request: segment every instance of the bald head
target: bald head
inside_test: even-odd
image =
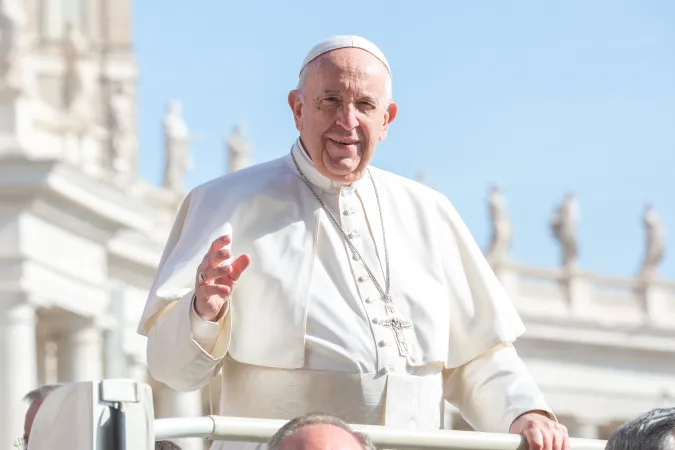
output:
[[[24,400],[29,402],[29,407],[26,413],[24,421],[24,434],[23,439],[27,442],[29,439],[34,420],[40,407],[49,394],[63,385],[61,384],[54,384],[50,385],[43,385],[29,392],[25,395]]]
[[[279,450],[363,450],[362,444],[349,432],[341,428],[327,424],[317,424],[303,427],[281,441]]]
[[[376,450],[368,437],[362,434],[353,432],[346,423],[333,416],[320,414],[314,414],[296,418],[289,422],[276,433],[268,443],[269,450]]]

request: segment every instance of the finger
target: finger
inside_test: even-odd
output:
[[[251,263],[251,259],[249,255],[245,254],[241,254],[232,264],[232,272],[228,277],[233,281],[237,281],[241,275]]]
[[[566,432],[564,435],[563,440],[562,449],[565,450],[570,450],[570,441],[569,434]]]
[[[539,428],[539,432],[540,432],[543,438],[543,445],[541,448],[544,450],[551,450],[553,449],[553,445],[554,433],[552,428]]]
[[[521,433],[525,436],[528,443],[528,450],[541,450],[545,449],[544,444],[544,437],[542,432],[537,428],[531,427],[533,428],[528,428]]]
[[[222,266],[211,268],[206,269],[203,273],[204,273],[204,283],[210,283],[219,279],[227,276],[231,274],[233,270],[232,265],[225,265],[227,266]]]
[[[565,450],[565,439],[568,433],[566,428],[563,424],[556,423],[554,427],[553,434],[553,441],[552,446],[554,450]]]
[[[223,235],[214,240],[211,245],[208,252],[210,253],[218,250],[228,245],[232,242],[232,239],[230,235]]]
[[[232,256],[230,249],[224,248],[219,250],[212,252],[207,255],[207,267],[216,267],[222,263],[222,262],[227,260],[231,258]]]

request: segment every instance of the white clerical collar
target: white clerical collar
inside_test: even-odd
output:
[[[288,163],[292,170],[297,171],[292,156],[294,156],[301,171],[311,183],[321,189],[335,192],[344,187],[348,187],[354,189],[358,186],[360,180],[352,183],[337,182],[332,180],[319,172],[312,161],[299,138],[298,138],[287,158]]]

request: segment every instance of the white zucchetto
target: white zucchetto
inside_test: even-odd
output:
[[[385,66],[391,78],[391,69],[387,60],[382,51],[374,44],[363,37],[352,35],[337,35],[329,38],[319,43],[312,48],[304,59],[300,72],[300,74],[309,63],[321,55],[333,50],[344,48],[358,48],[366,51],[372,54],[380,60]]]

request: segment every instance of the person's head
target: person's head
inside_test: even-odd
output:
[[[302,144],[319,172],[334,181],[348,183],[358,180],[363,176],[378,143],[386,138],[388,127],[397,115],[397,106],[392,99],[392,80],[389,66],[380,50],[373,44],[360,37],[352,36],[337,36],[317,45],[309,53],[301,70],[297,88],[289,93],[288,100]]]
[[[181,447],[174,443],[174,442],[166,440],[161,440],[155,442],[154,450],[181,450]]]
[[[641,415],[631,421],[626,423],[613,433],[606,445],[605,450],[675,450],[675,408],[658,408]]]
[[[350,427],[343,421],[333,416],[324,414],[311,414],[293,419],[278,430],[268,443],[268,450],[375,450],[375,447],[366,435],[352,431]]]
[[[27,393],[24,397],[24,401],[30,402],[24,421],[24,433],[23,440],[26,446],[27,445],[34,420],[39,409],[43,402],[50,393],[62,386],[61,384],[54,384],[50,385],[43,385]]]

